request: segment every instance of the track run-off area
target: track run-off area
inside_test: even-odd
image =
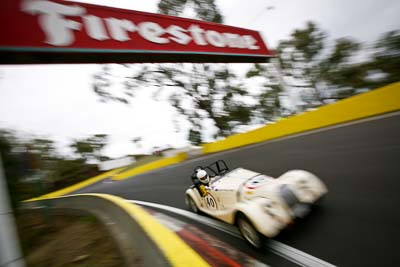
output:
[[[208,164],[219,159],[225,160],[231,168],[241,167],[274,176],[278,176],[290,169],[304,169],[312,172],[321,178],[327,185],[329,192],[319,207],[303,220],[298,222],[282,232],[275,240],[279,243],[305,253],[330,264],[338,266],[400,266],[400,256],[398,249],[398,237],[400,222],[400,214],[397,207],[400,202],[400,111],[375,117],[257,144],[228,151],[208,155],[130,178],[125,180],[113,182],[99,182],[74,193],[93,192],[113,194],[131,200],[145,201],[185,210],[184,192],[191,184],[190,175],[196,166]],[[287,260],[282,260],[272,253],[256,251],[252,250],[243,240],[218,229],[193,221],[198,227],[202,227],[220,239],[271,266],[292,266],[300,265]]]

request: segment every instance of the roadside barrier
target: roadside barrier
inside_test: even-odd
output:
[[[78,190],[82,188],[111,177],[120,170],[122,168],[118,168],[101,174],[83,181],[67,187],[50,193],[45,194],[41,196],[27,200],[27,201],[31,201],[44,199],[57,197],[59,196],[66,195],[70,193]]]
[[[187,159],[188,157],[186,153],[182,152],[177,154],[177,155],[173,157],[165,158],[148,163],[128,171],[122,172],[112,177],[113,180],[122,180],[142,173],[157,169],[175,164],[179,163]]]
[[[270,140],[286,136],[316,129],[356,120],[400,110],[400,82],[393,84],[361,94],[321,107],[314,111],[310,111],[281,120],[273,124],[267,125],[258,129],[244,133],[232,135],[222,140],[203,145],[203,154],[213,153],[248,145]]]

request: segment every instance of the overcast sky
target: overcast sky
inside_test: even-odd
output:
[[[186,144],[186,130],[188,125],[183,124],[180,132],[174,131],[172,121],[176,114],[166,103],[152,101],[144,91],[130,106],[115,103],[101,104],[91,89],[92,76],[100,67],[96,65],[63,65],[37,66],[0,66],[0,128],[13,128],[28,134],[34,134],[57,140],[62,151],[67,152],[65,145],[73,138],[78,138],[97,133],[111,134],[110,144],[105,151],[108,156],[117,157],[137,152],[149,152],[153,146],[182,146]],[[400,0],[394,0],[276,0],[219,0],[217,3],[224,16],[225,24],[259,30],[269,46],[273,47],[281,40],[287,38],[294,29],[304,26],[306,21],[314,21],[329,34],[331,39],[350,36],[366,44],[371,43],[385,32],[400,28]],[[156,12],[157,0],[81,0],[85,2],[150,12]],[[143,137],[143,148],[138,149],[129,141],[138,136]]]

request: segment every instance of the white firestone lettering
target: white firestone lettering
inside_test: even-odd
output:
[[[225,36],[225,41],[228,47],[233,48],[245,48],[246,46],[246,44],[242,37],[238,34],[227,33],[223,33],[224,38]]]
[[[204,34],[204,30],[202,29],[197,25],[191,25],[188,29],[192,36],[194,40],[194,42],[198,45],[204,46],[208,44],[207,43],[204,39],[202,35],[203,32]]]
[[[208,42],[212,45],[216,47],[225,47],[226,44],[225,44],[223,36],[219,33],[215,31],[209,30],[208,32],[207,30],[205,35]]]
[[[147,40],[152,42],[161,44],[168,43],[169,39],[159,36],[164,35],[165,31],[159,24],[152,22],[143,22],[138,25],[139,27],[139,32],[141,36]]]
[[[167,28],[167,32],[171,35],[170,39],[180,44],[185,45],[189,43],[192,40],[191,37],[184,33],[188,31],[179,26],[173,25],[171,25],[171,26]]]
[[[92,15],[86,15],[86,9],[77,5],[65,5],[45,0],[26,0],[22,2],[22,10],[29,14],[38,15],[39,19],[39,23],[46,36],[46,43],[56,46],[68,46],[74,43],[75,40],[74,31],[82,31],[82,23],[66,18],[66,16],[74,16],[82,18],[87,33],[90,38],[101,41],[111,39],[122,42],[131,40],[129,34],[138,31],[139,35],[148,41],[159,44],[166,44],[172,41],[182,45],[187,45],[193,40],[194,44],[201,46],[211,45],[217,47],[244,48],[252,50],[256,50],[260,49],[255,38],[251,35],[242,35],[234,33],[222,33],[212,30],[204,30],[198,25],[194,24],[186,29],[176,25],[170,25],[165,29],[157,23],[145,21],[135,25],[132,21],[125,19],[119,19],[111,17],[105,19]]]
[[[69,6],[51,2],[49,1],[41,1],[24,1],[22,4],[22,10],[33,15],[39,14],[39,22],[42,29],[46,35],[46,43],[56,46],[66,46],[72,44],[74,41],[74,37],[73,30],[81,30],[81,23],[67,19],[62,16],[76,16],[83,15],[86,11],[85,9],[77,5]]]
[[[130,36],[129,38],[128,32],[134,32],[136,31],[136,27],[134,23],[130,21],[125,19],[108,18],[104,20],[106,20],[107,26],[110,32],[112,39],[116,40],[121,42],[131,40]]]
[[[247,48],[252,50],[256,50],[259,49],[259,46],[256,45],[257,41],[253,36],[249,35],[244,35],[243,38],[245,40]]]
[[[109,37],[104,26],[102,19],[96,16],[90,15],[83,17],[84,24],[87,32],[90,37],[96,40],[100,40],[100,41],[109,39]]]

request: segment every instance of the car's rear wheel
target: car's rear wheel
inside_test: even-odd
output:
[[[239,214],[237,220],[237,225],[241,234],[246,241],[250,243],[253,247],[258,248],[258,249],[262,247],[264,243],[264,236],[257,231],[257,230],[248,218],[243,214]]]
[[[196,204],[192,198],[188,194],[186,197],[186,203],[188,207],[189,210],[195,213],[199,213],[199,210]]]

